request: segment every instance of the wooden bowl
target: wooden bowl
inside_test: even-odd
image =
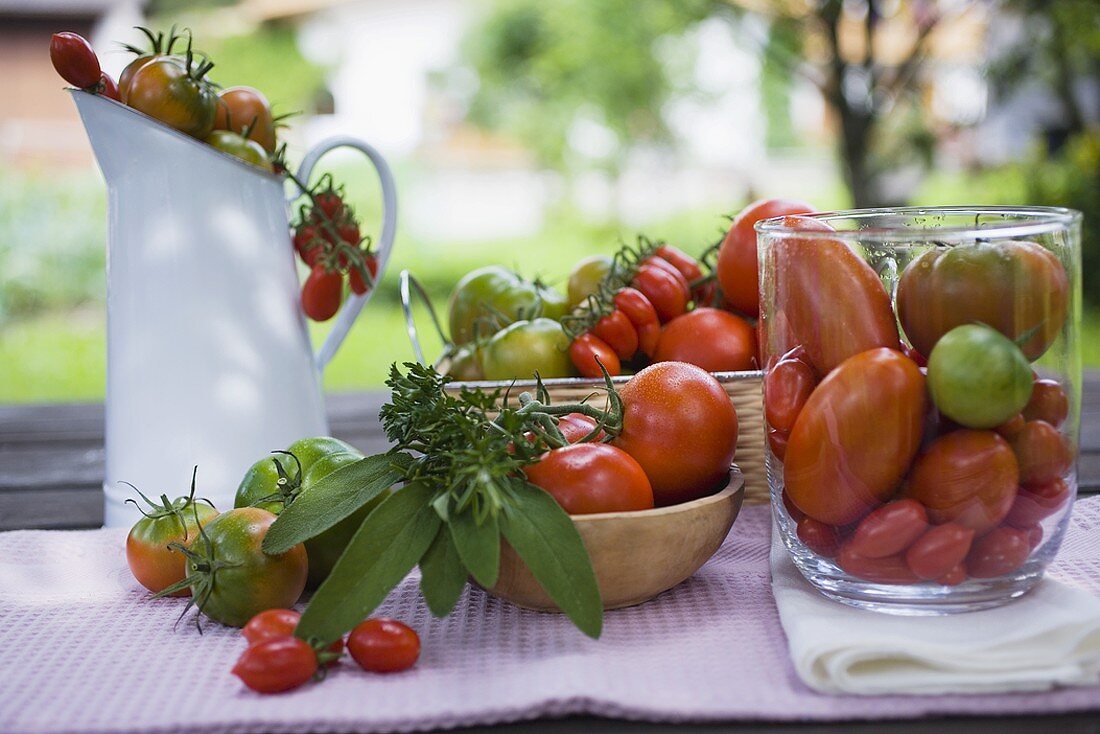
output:
[[[691,502],[649,510],[572,516],[593,564],[605,609],[614,609],[642,603],[677,585],[692,575],[718,550],[733,524],[744,499],[744,479],[735,467],[726,487],[717,493]],[[499,581],[488,593],[528,609],[560,612],[516,553],[507,543],[502,543]]]

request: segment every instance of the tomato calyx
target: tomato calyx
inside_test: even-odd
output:
[[[183,513],[198,502],[203,502],[214,508],[213,502],[205,498],[195,498],[197,465],[193,471],[189,494],[173,501],[168,498],[167,494],[162,494],[157,502],[144,495],[135,485],[125,481],[119,482],[134,490],[148,506],[149,510],[144,509],[134,498],[127,498],[124,502],[133,504],[144,517],[154,520],[172,517],[177,521],[186,541],[187,537],[187,528]]]
[[[659,241],[653,241],[642,235],[638,235],[635,246],[623,243],[612,258],[612,265],[607,273],[600,281],[595,292],[586,297],[579,305],[575,312],[562,318],[561,322],[568,336],[573,339],[592,330],[599,320],[616,309],[615,296],[624,288],[630,287],[632,281],[645,262],[656,255],[657,251],[664,243]]]
[[[150,29],[142,26],[135,26],[135,29],[142,33],[149,41],[149,49],[143,49],[130,44],[121,44],[125,50],[137,56],[152,55],[171,55],[173,46],[183,37],[177,30],[177,26],[173,23],[167,35],[162,30],[155,33]]]
[[[263,504],[275,502],[283,504],[284,508],[292,504],[301,492],[303,475],[301,462],[296,455],[288,451],[278,450],[269,453],[273,454],[279,454],[290,457],[294,462],[296,466],[294,473],[289,473],[278,458],[271,458],[279,478],[276,482],[276,491],[271,493],[252,502],[252,506],[262,506]]]

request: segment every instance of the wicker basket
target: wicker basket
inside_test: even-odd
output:
[[[756,371],[713,373],[730,397],[737,414],[739,429],[734,461],[743,474],[745,482],[745,504],[766,504],[770,498],[765,467],[765,433],[762,394],[762,372]],[[553,403],[578,402],[588,397],[598,407],[605,407],[603,380],[582,378],[556,378],[543,380]],[[426,364],[412,317],[411,297],[414,288],[425,301],[438,328],[438,320],[423,289],[407,271],[400,273],[400,292],[408,331],[417,359]],[[535,380],[516,381],[482,381],[449,383],[448,389],[456,391],[466,387],[490,390],[500,388],[515,399],[523,392],[535,392]],[[630,376],[612,378],[616,385],[626,384]],[[437,370],[444,366],[436,363]]]

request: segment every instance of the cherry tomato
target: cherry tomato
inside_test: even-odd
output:
[[[711,280],[694,288],[690,287],[705,276],[698,260],[672,245],[661,245],[655,250],[655,255],[673,265],[685,279],[689,286],[692,300],[698,306],[708,306],[712,305],[715,289],[715,281]]]
[[[527,466],[524,470],[529,481],[547,491],[571,515],[642,510],[654,508],[654,494],[643,468],[625,451],[606,443],[578,443],[555,449],[544,455],[537,463]]]
[[[295,688],[309,681],[317,671],[318,666],[316,654],[307,642],[288,635],[265,640],[247,648],[231,671],[249,688],[259,693],[277,693]]]
[[[786,510],[789,517],[797,523],[805,517],[805,514],[794,505],[786,491],[784,490],[781,495],[784,507]]]
[[[672,319],[663,328],[654,359],[658,361],[677,361],[690,363],[712,372],[750,370],[756,366],[757,345],[754,328],[743,319],[724,310],[702,307]]]
[[[766,277],[762,285],[769,293],[771,310],[762,317],[767,354],[782,353],[797,345],[805,346],[811,364],[819,374],[827,374],[847,358],[876,347],[901,348],[890,298],[879,277],[867,262],[842,242],[836,239],[787,236],[773,241],[765,251],[765,258],[761,265]],[[813,219],[791,216],[784,220],[785,227],[810,232],[832,232],[832,227]]]
[[[682,275],[680,281],[666,270],[652,264],[641,266],[631,285],[644,294],[653,306],[661,322],[668,322],[685,312],[690,295],[682,281]]]
[[[924,534],[928,526],[927,513],[921,504],[911,499],[902,499],[892,501],[874,510],[862,519],[847,543],[850,552],[868,558],[879,558],[895,555],[903,552],[915,541]]]
[[[1057,428],[1063,424],[1068,415],[1069,407],[1068,397],[1058,382],[1048,379],[1041,379],[1034,382],[1029,400],[1023,411],[1023,416],[1027,421],[1042,420]]]
[[[990,578],[1003,575],[1016,570],[1025,562],[1030,551],[1028,532],[1006,527],[997,527],[985,535],[975,540],[966,560],[966,565],[970,576],[977,578]]]
[[[950,572],[935,580],[940,584],[946,586],[955,586],[960,584],[967,579],[967,569],[964,563],[959,563]]]
[[[580,413],[571,413],[558,417],[557,424],[567,443],[571,444],[579,442],[594,431],[598,423],[595,419]],[[606,434],[602,431],[593,437],[592,441],[600,441]]]
[[[1027,403],[1032,391],[1032,379],[1028,361],[1018,347],[996,330],[983,324],[966,324],[955,328],[943,335],[932,350],[928,362],[928,384],[932,398],[940,412],[962,425],[972,428],[995,428],[1020,412]]]
[[[840,544],[840,537],[836,528],[809,517],[804,516],[797,522],[796,533],[799,539],[812,551],[820,556],[830,558],[837,554]]]
[[[420,653],[420,640],[416,632],[401,622],[391,619],[375,618],[366,620],[355,627],[348,636],[347,647],[352,657],[364,670],[382,673],[397,672],[409,669],[416,663]]]
[[[581,303],[590,295],[596,293],[603,278],[610,272],[612,265],[612,258],[605,255],[593,255],[580,260],[573,268],[568,278],[567,285],[567,294],[568,308],[572,309]]]
[[[96,88],[96,93],[100,95],[116,101],[120,101],[120,93],[116,83],[105,71],[101,75],[100,80]]]
[[[357,267],[349,267],[349,282],[352,292],[358,295],[362,295],[366,293],[370,290],[371,286],[363,277],[360,271]],[[376,282],[378,270],[378,262],[376,257],[373,253],[364,254],[364,264],[372,280]]]
[[[1072,452],[1065,439],[1053,426],[1042,420],[1027,421],[1022,429],[1009,439],[1019,465],[1019,482],[1026,486],[1033,486],[1047,484],[1059,478],[1069,469],[1073,461]]]
[[[769,428],[767,432],[767,441],[773,455],[780,461],[784,461],[789,440],[789,433],[772,428]]]
[[[569,354],[569,339],[560,323],[544,317],[516,321],[495,334],[489,342],[480,350],[480,360],[485,379],[494,380],[531,379],[537,373],[544,378],[569,377],[575,374]]]
[[[313,199],[314,206],[330,220],[335,220],[344,212],[344,203],[341,196],[337,192],[330,190],[315,193]]]
[[[760,314],[757,241],[754,225],[760,220],[778,216],[812,213],[815,209],[802,201],[779,199],[757,200],[744,208],[733,221],[719,249],[716,270],[717,278],[727,302],[737,310],[755,318]]]
[[[623,429],[613,443],[627,452],[642,466],[652,486],[656,505],[661,506],[697,499],[716,489],[727,479],[737,442],[738,428],[737,416],[729,396],[714,377],[700,368],[685,363],[663,362],[646,367],[627,382],[620,392],[624,405]]]
[[[651,359],[655,356],[659,344],[662,331],[659,323],[648,323],[638,328],[639,349],[645,356]]]
[[[1021,487],[1005,520],[1005,524],[1016,528],[1025,529],[1035,526],[1042,520],[1058,512],[1066,503],[1070,496],[1069,487],[1063,479],[1059,478],[1045,484],[1028,487]]]
[[[333,317],[339,309],[343,295],[342,290],[342,277],[338,271],[329,271],[323,263],[317,263],[313,267],[302,288],[301,301],[304,314],[315,321],[325,321]]]
[[[274,120],[268,100],[259,90],[245,86],[237,86],[224,89],[218,95],[214,130],[228,130],[238,134],[248,129],[248,138],[256,142],[270,155],[274,153],[276,148],[276,132]]]
[[[272,639],[283,637],[292,636],[300,620],[301,614],[295,610],[287,609],[269,609],[259,613],[250,619],[241,632],[250,646]],[[344,642],[342,638],[336,641],[326,648],[326,653],[330,660],[328,664],[335,664],[344,651]]]
[[[640,328],[649,324],[659,324],[659,318],[651,302],[637,289],[630,287],[624,287],[618,291],[614,297],[613,302],[616,308],[624,313],[635,327]]]
[[[652,255],[641,261],[641,266],[648,266],[660,268],[671,275],[681,286],[686,295],[686,299],[690,301],[690,286],[689,282],[680,271],[677,267],[667,260],[656,255]]]
[[[198,535],[198,528],[210,522],[219,513],[211,506],[184,496],[170,502],[163,496],[159,504],[146,499],[150,507],[148,512],[143,510],[144,517],[133,526],[126,539],[126,555],[128,566],[138,582],[151,591],[159,592],[183,580],[186,576],[186,560],[184,554],[167,546],[174,542],[188,547]],[[190,589],[183,588],[171,596],[186,596],[190,594]]]
[[[1018,466],[1009,444],[995,432],[961,429],[937,438],[917,459],[910,473],[907,494],[925,506],[933,523],[954,522],[974,530],[980,534],[999,524],[1011,508],[1018,485]]]
[[[582,376],[592,378],[602,377],[601,365],[612,377],[621,374],[621,363],[616,353],[608,344],[591,333],[587,333],[579,336],[572,341],[569,347],[569,354],[573,365]]]
[[[994,429],[1001,436],[1009,440],[1023,429],[1026,423],[1024,416],[1021,414],[1017,414]]]
[[[974,530],[954,523],[947,523],[931,527],[909,546],[905,554],[906,563],[918,578],[927,580],[942,579],[947,576],[963,562],[969,551],[975,535]]]
[[[601,318],[592,329],[591,333],[609,345],[621,360],[629,360],[638,350],[638,332],[630,320],[622,311],[616,309]]]
[[[261,145],[255,141],[248,139],[237,133],[226,130],[214,130],[203,140],[209,145],[228,154],[267,171],[273,172],[273,165],[268,155]]]
[[[805,361],[798,359],[782,359],[765,374],[763,385],[765,417],[771,428],[790,433],[798,416],[817,384],[816,376],[812,368]]]
[[[962,324],[982,323],[992,327],[1014,342],[1026,335],[1031,335],[1020,347],[1030,361],[1044,353],[1060,332],[1069,307],[1069,283],[1064,267],[1055,255],[1036,243],[1018,240],[1008,240],[929,250],[915,259],[905,268],[898,282],[897,297],[898,316],[906,335],[919,352],[928,354],[942,335]]]
[[[855,521],[893,495],[920,445],[926,402],[924,378],[917,366],[899,352],[881,347],[852,356],[824,378],[804,405],[790,434],[784,465],[785,486],[795,504],[810,517],[839,527]]]
[[[63,79],[75,87],[84,88],[93,87],[100,82],[102,72],[98,58],[88,41],[78,34],[70,32],[53,33],[50,45],[50,57],[55,69]]]
[[[163,56],[152,59],[138,69],[130,80],[127,95],[128,105],[178,130],[201,140],[205,139],[212,131],[216,113],[217,97],[215,88],[203,77],[205,65],[191,66],[182,58],[171,56]]]
[[[843,545],[837,556],[837,565],[847,573],[858,578],[875,583],[890,584],[907,584],[916,583],[920,580],[909,568],[903,555],[893,555],[880,558],[867,558],[854,553],[847,545]]]
[[[360,230],[358,225],[355,221],[349,220],[337,223],[335,227],[338,237],[344,242],[353,245],[358,245],[361,240]]]

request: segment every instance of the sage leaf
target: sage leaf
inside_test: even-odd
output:
[[[438,533],[442,521],[430,504],[434,492],[423,484],[413,483],[393,493],[368,515],[325,581],[317,590],[303,613],[294,634],[302,639],[328,645],[364,620],[421,559]]]
[[[500,530],[496,514],[488,514],[479,524],[471,507],[452,516],[448,524],[453,541],[462,562],[479,584],[486,588],[491,588],[496,584],[499,576],[500,556]]]
[[[545,591],[579,629],[590,637],[599,638],[602,628],[602,602],[594,571],[586,549],[576,528],[568,515],[548,493],[524,480],[516,478],[510,485],[509,502],[504,503],[500,523],[502,533]]]
[[[262,544],[263,552],[273,555],[284,553],[297,544],[318,535],[352,514],[403,478],[402,470],[412,464],[413,458],[405,453],[387,453],[370,456],[340,468],[327,475],[300,495],[282,511],[267,533]]]
[[[447,524],[442,524],[431,546],[420,561],[421,577],[420,588],[429,609],[434,616],[443,617],[451,612],[467,583],[468,573],[456,549]]]

